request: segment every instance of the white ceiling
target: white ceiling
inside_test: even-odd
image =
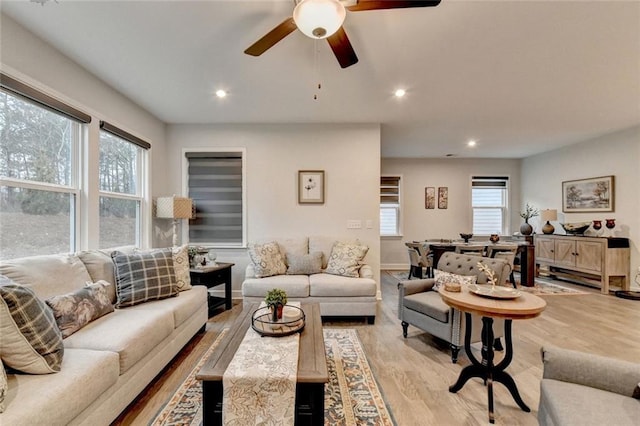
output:
[[[344,27],[361,62],[341,70],[326,42],[308,39],[297,30],[258,58],[245,55],[242,51],[292,13],[293,0],[213,1],[50,1],[45,4],[1,0],[1,10],[166,123],[382,123],[382,157],[439,157],[443,156],[520,158],[640,124],[640,1],[443,1],[438,7],[359,12],[348,12]],[[391,94],[396,87],[407,88],[407,97],[397,101]],[[228,91],[230,96],[221,100],[212,95],[219,87]],[[469,138],[479,141],[475,150],[464,146]]]

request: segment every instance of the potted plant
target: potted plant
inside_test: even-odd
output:
[[[272,316],[273,323],[282,318],[282,313],[284,305],[286,305],[287,301],[287,295],[285,291],[279,288],[275,288],[268,291],[265,298],[265,302],[267,306],[271,309],[273,317]]]
[[[532,226],[528,222],[530,218],[535,217],[539,215],[539,210],[531,206],[527,203],[524,211],[519,214],[526,222],[520,226],[520,233],[524,235],[531,235],[533,231]]]

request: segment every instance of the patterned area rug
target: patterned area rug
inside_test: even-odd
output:
[[[363,425],[390,426],[395,424],[378,387],[355,330],[351,329],[323,329],[329,376],[329,382],[325,387],[325,425],[338,426],[358,426]],[[225,329],[218,337],[183,383],[174,394],[153,421],[148,424],[155,426],[182,425],[202,425],[202,393],[201,382],[194,378],[197,372],[221,340],[226,331]]]
[[[564,286],[546,279],[536,278],[534,287],[518,286],[518,289],[537,295],[543,296],[562,295],[579,295],[592,294],[588,292],[567,287]],[[408,276],[408,271],[386,271],[397,280],[406,280]],[[517,278],[515,282],[519,282]]]

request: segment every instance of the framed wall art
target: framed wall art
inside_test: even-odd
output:
[[[562,201],[563,212],[568,213],[597,212],[614,212],[614,176],[603,176],[601,177],[589,178],[562,182]]]
[[[298,204],[324,204],[325,193],[324,172],[323,170],[302,170],[298,172]]]
[[[435,187],[425,187],[425,209],[435,209],[436,198],[435,191]]]
[[[439,187],[438,190],[438,208],[441,209],[447,209],[448,207],[448,187]]]

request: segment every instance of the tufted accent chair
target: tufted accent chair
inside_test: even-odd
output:
[[[456,363],[459,351],[464,343],[465,326],[461,312],[446,305],[442,300],[439,293],[433,290],[435,279],[424,279],[420,280],[405,280],[398,283],[399,298],[398,316],[402,323],[403,337],[407,338],[408,326],[412,325],[450,343],[452,363]],[[450,252],[441,255],[436,269],[465,276],[476,275],[478,284],[484,284],[488,281],[486,275],[478,269],[477,263],[481,261],[494,271],[499,285],[504,285],[511,269],[508,261],[498,258],[493,258]],[[482,322],[480,317],[472,314],[472,343],[481,341]],[[499,338],[503,335],[504,321],[500,319],[494,319],[494,331],[496,339],[494,346],[497,351],[502,349]]]

